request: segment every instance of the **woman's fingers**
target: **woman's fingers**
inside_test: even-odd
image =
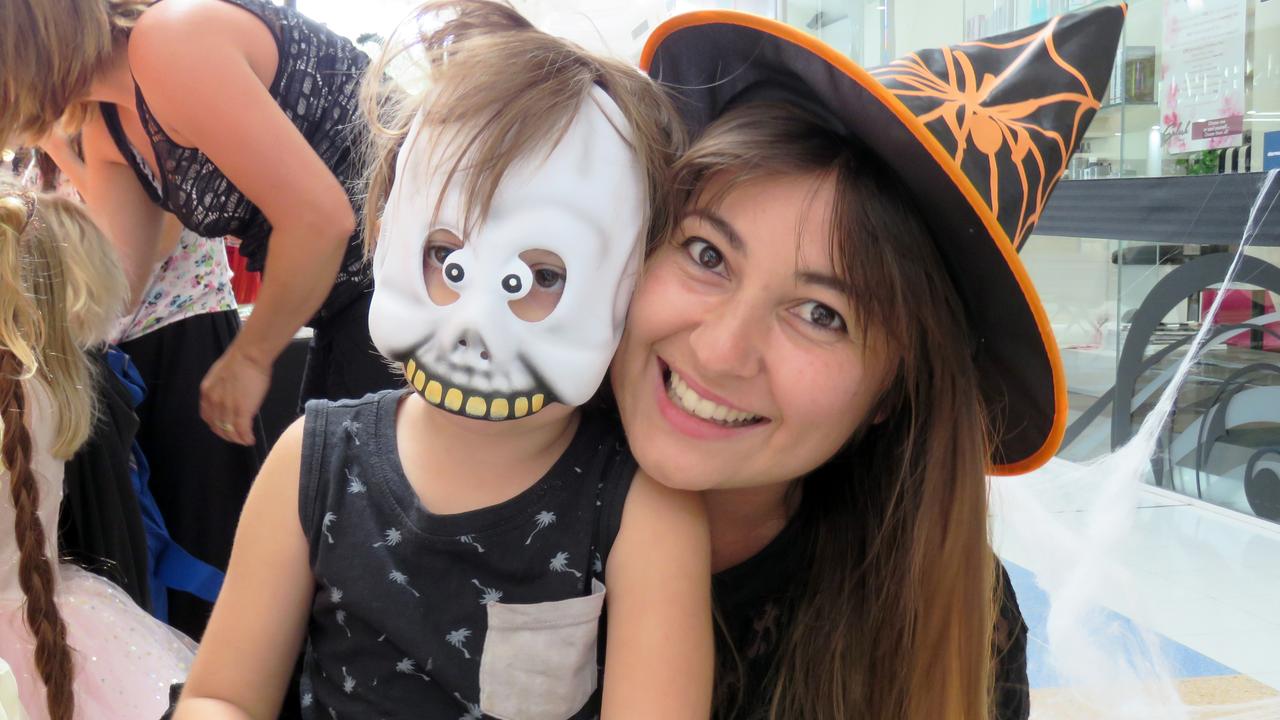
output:
[[[253,430],[253,420],[260,408],[270,383],[270,373],[236,352],[233,345],[210,369],[201,385],[201,417],[216,435],[227,441],[251,446],[255,441]]]

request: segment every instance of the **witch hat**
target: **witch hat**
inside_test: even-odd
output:
[[[693,138],[729,107],[752,101],[781,101],[806,107],[833,129],[872,150],[896,172],[916,200],[961,299],[976,343],[975,357],[993,436],[992,473],[1025,473],[1049,461],[1061,443],[1067,418],[1065,373],[1047,316],[1017,252],[1027,239],[1104,97],[1127,8],[1119,5],[1056,17],[1045,23],[995,37],[915,52],[881,67],[865,69],[826,44],[787,25],[747,13],[722,10],[692,12],[673,17],[655,29],[642,52],[641,67],[674,93]]]

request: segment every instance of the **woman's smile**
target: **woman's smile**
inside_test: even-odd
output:
[[[658,372],[657,404],[660,414],[676,429],[695,438],[710,439],[736,437],[769,422],[769,418],[743,409],[737,405],[708,390],[689,375],[683,374],[659,357],[657,362]]]

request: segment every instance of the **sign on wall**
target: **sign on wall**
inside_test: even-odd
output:
[[[1246,0],[1164,0],[1164,16],[1161,73],[1161,111],[1163,136],[1168,153],[1184,153],[1241,145],[1243,137],[1245,51],[1246,43]]]
[[[1280,169],[1280,131],[1271,131],[1265,133],[1263,146],[1264,156],[1264,171]]]

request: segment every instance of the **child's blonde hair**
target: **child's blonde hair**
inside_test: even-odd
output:
[[[394,178],[397,153],[415,117],[422,113],[425,124],[457,127],[436,149],[448,166],[446,186],[465,169],[466,233],[486,214],[505,172],[513,163],[538,149],[553,147],[566,132],[593,87],[601,87],[619,108],[629,127],[618,131],[632,146],[646,172],[649,207],[647,242],[653,244],[674,224],[674,209],[665,188],[668,169],[684,147],[684,126],[665,93],[645,75],[623,61],[594,54],[570,42],[539,31],[510,6],[488,0],[448,0],[423,3],[391,38],[381,56],[369,66],[362,92],[362,102],[369,125],[368,184],[364,212],[366,249],[371,252],[377,239],[378,221]],[[414,94],[390,86],[387,69],[408,54],[424,62],[429,87]]]
[[[51,450],[58,458],[69,459],[90,434],[94,415],[92,366],[82,351],[106,344],[128,298],[124,274],[109,243],[78,203],[52,194],[29,194],[0,184],[0,278],[5,289],[0,295],[0,344],[16,352],[27,374],[37,373],[40,380],[49,388],[57,419],[57,435]]]
[[[53,195],[34,195],[0,184],[0,446],[0,458],[9,476],[10,493],[15,512],[14,534],[20,551],[19,583],[25,597],[25,621],[36,642],[34,659],[45,688],[50,719],[71,720],[74,714],[73,661],[66,640],[66,627],[56,607],[53,567],[45,552],[47,534],[39,515],[39,485],[33,471],[33,444],[26,424],[27,398],[23,383],[34,377],[48,388],[56,416],[56,433],[51,452],[60,459],[69,459],[91,434],[94,415],[94,375],[84,349],[103,344],[126,299],[127,289],[122,272],[106,240],[76,203]]]

